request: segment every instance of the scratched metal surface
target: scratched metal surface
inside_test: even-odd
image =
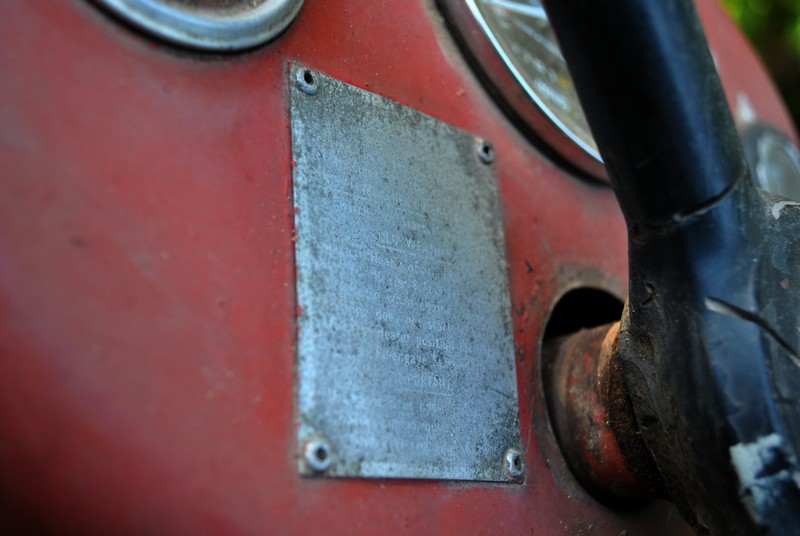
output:
[[[302,92],[292,74],[291,119],[295,203],[298,322],[298,436],[299,472],[315,473],[304,459],[304,444],[320,438],[330,444],[330,468],[317,474],[343,476],[508,481],[506,451],[520,447],[517,390],[503,230],[493,165],[481,162],[476,153],[476,138],[419,112],[315,72],[316,94]]]

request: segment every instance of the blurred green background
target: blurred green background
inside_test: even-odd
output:
[[[796,126],[800,127],[800,0],[722,0],[723,4],[750,39],[776,83],[793,118]]]

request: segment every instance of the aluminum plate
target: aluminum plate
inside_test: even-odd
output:
[[[409,108],[312,71],[295,66],[292,72],[291,119],[296,237],[298,320],[298,448],[300,473],[331,476],[517,481],[522,477],[516,373],[513,348],[511,310],[502,224],[493,163],[475,149],[481,145],[473,136]]]

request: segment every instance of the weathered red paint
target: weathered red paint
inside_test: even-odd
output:
[[[607,505],[625,508],[634,508],[652,500],[659,488],[660,478],[648,450],[640,436],[633,411],[625,388],[618,347],[619,322],[584,330],[548,343],[543,353],[545,368],[545,387],[553,427],[567,462],[577,477],[592,494]]]
[[[635,513],[615,513],[593,500],[571,476],[550,430],[541,389],[538,347],[544,321],[558,296],[575,284],[599,285],[621,296],[626,284],[625,229],[610,189],[570,177],[516,132],[470,72],[434,8],[424,1],[308,0],[295,24],[275,42],[242,55],[204,55],[163,46],[125,28],[84,0],[54,2],[2,2],[0,10],[0,530],[39,529],[67,533],[224,534],[384,532],[596,534],[675,534],[687,529],[672,507],[657,503]],[[412,107],[494,142],[503,205],[510,279],[515,319],[522,434],[528,475],[524,486],[439,482],[306,479],[297,476],[293,394],[295,318],[290,143],[285,70],[294,61]],[[746,92],[758,114],[789,130],[781,104],[742,40],[714,2],[703,0],[699,6],[710,27],[720,71],[732,94]]]

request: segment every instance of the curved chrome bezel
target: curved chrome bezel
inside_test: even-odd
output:
[[[437,0],[460,42],[464,47],[473,64],[492,94],[509,113],[516,118],[522,130],[554,151],[563,161],[596,179],[608,183],[608,177],[597,149],[588,145],[570,130],[541,100],[518,72],[487,25],[474,0]]]
[[[211,51],[230,51],[250,48],[266,42],[278,35],[293,21],[303,4],[303,0],[267,0],[253,7],[216,9],[169,3],[159,0],[92,0],[96,3],[156,37],[181,46]]]
[[[515,62],[507,53],[504,47],[497,38],[475,0],[466,0],[467,5],[480,26],[509,70],[528,95],[554,124],[560,129],[575,143],[595,159],[602,161],[595,144],[589,144],[578,135],[567,125],[552,110],[541,98],[537,92],[533,89],[518,68]],[[551,47],[555,54],[555,47]]]

